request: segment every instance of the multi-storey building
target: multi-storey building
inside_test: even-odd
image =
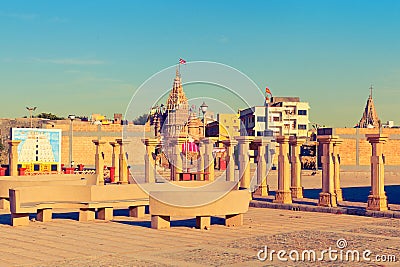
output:
[[[212,122],[207,124],[206,132],[206,136],[213,137],[218,137],[218,141],[232,139],[235,137],[240,135],[240,125],[239,114],[217,114],[217,121]]]
[[[308,102],[300,102],[299,97],[272,97],[270,102],[267,107],[263,106],[255,106],[240,111],[241,127],[241,135],[256,136],[263,136],[268,135],[267,130],[271,130],[274,135],[286,135],[307,136],[309,121],[309,110],[310,108]]]

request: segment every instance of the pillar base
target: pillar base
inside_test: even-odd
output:
[[[196,228],[203,230],[209,230],[210,228],[211,221],[211,217],[209,216],[196,216]]]
[[[334,191],[336,195],[337,201],[340,202],[338,201],[343,201],[342,190],[343,189],[335,189]]]
[[[11,213],[11,225],[14,226],[28,226],[29,224],[29,214],[27,213]]]
[[[105,208],[99,208],[98,211],[98,219],[101,220],[109,221],[113,220],[113,208],[111,207],[107,207]]]
[[[153,229],[157,229],[170,228],[170,216],[166,216],[152,215],[151,218],[151,228]]]
[[[384,211],[388,210],[387,197],[387,196],[369,195],[368,197],[367,210],[380,211]]]
[[[259,196],[264,197],[269,195],[269,190],[268,186],[262,185],[261,185],[254,191],[253,195],[255,195]]]
[[[94,207],[93,209],[83,208],[85,209],[80,209],[79,216],[79,221],[94,221],[95,219],[95,211]]]
[[[230,227],[236,226],[240,226],[243,225],[243,214],[235,214],[233,215],[226,215],[225,218],[225,226]]]
[[[291,204],[292,202],[292,198],[291,191],[285,191],[277,190],[276,193],[275,200],[272,202],[276,203]]]
[[[290,188],[291,192],[292,198],[303,198],[303,188],[301,187],[292,187]]]
[[[5,209],[3,210],[9,211],[10,209],[10,203],[8,199],[3,198],[1,199],[0,200],[0,209]]]
[[[318,206],[331,207],[337,207],[337,203],[336,194],[334,193],[320,193],[319,195],[319,199]]]
[[[52,209],[50,208],[46,209],[38,209],[37,212],[36,220],[42,222],[48,222],[52,221]]]
[[[129,207],[129,217],[141,218],[145,216],[145,206],[133,206]]]

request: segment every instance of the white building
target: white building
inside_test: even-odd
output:
[[[266,135],[265,129],[272,130],[274,135],[286,135],[307,136],[307,132],[309,127],[309,110],[310,108],[308,102],[300,102],[299,97],[272,97],[266,111],[265,106],[256,106],[249,108],[240,111],[241,127],[241,135],[256,136],[262,136]],[[266,120],[266,112],[268,113],[268,120]]]

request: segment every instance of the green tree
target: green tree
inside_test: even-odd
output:
[[[61,120],[65,119],[63,117],[59,117],[56,115],[55,114],[42,112],[43,113],[41,113],[35,117],[40,118],[54,120]]]
[[[140,116],[139,116],[135,119],[133,121],[134,124],[137,125],[145,125],[147,121],[149,116],[147,115],[149,114],[144,114]]]

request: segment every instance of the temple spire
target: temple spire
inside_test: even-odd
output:
[[[365,109],[361,119],[359,123],[359,128],[378,128],[380,123],[374,104],[373,97],[372,99],[372,94],[373,86],[371,85],[369,89],[370,89],[370,95],[369,95]]]

